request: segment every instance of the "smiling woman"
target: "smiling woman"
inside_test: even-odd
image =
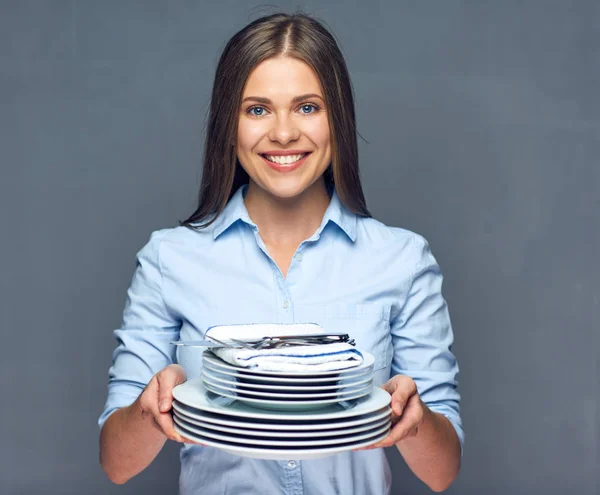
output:
[[[305,201],[314,194],[322,196],[333,187],[346,207],[359,216],[370,217],[359,178],[354,101],[351,83],[345,61],[332,35],[321,23],[306,15],[275,14],[255,21],[234,35],[226,45],[216,70],[205,140],[204,168],[197,210],[181,224],[190,227],[205,227],[215,221],[235,192],[244,184],[248,184],[249,202],[257,194],[273,195],[282,199],[297,197],[302,190]],[[269,165],[283,161],[278,157],[287,154],[296,155],[310,152],[298,166],[281,167]],[[296,172],[289,177],[282,177],[281,172]]]
[[[216,68],[206,135],[204,165],[198,208],[181,226],[156,231],[137,256],[138,263],[127,297],[122,326],[114,333],[119,344],[113,355],[107,403],[99,420],[101,465],[112,480],[122,484],[151,464],[167,439],[182,442],[180,488],[181,495],[213,493],[267,494],[385,494],[390,492],[391,472],[382,447],[396,446],[415,475],[437,492],[450,485],[459,471],[463,439],[456,379],[459,367],[451,350],[453,335],[446,303],[441,293],[442,275],[425,239],[405,229],[387,226],[371,217],[367,209],[359,177],[354,104],[348,70],[334,38],[322,24],[305,14],[275,14],[255,21],[231,37]],[[238,457],[230,451],[209,447],[183,437],[176,431],[171,414],[174,387],[201,374],[202,359],[187,348],[175,348],[171,341],[202,339],[210,326],[264,323],[307,323],[316,323],[327,332],[347,332],[360,350],[373,355],[373,381],[391,395],[393,427],[384,439],[372,437],[363,450],[356,448],[318,459],[280,461]]]

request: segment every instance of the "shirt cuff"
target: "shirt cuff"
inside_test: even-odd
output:
[[[139,396],[143,390],[143,388],[133,384],[119,383],[110,383],[108,386],[108,396],[103,411],[98,420],[98,426],[101,429],[109,416],[120,408],[130,406]]]

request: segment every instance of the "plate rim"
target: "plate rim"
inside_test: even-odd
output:
[[[201,378],[192,378],[181,384],[174,387],[172,391],[173,397],[183,404],[188,405],[196,409],[202,409],[211,412],[257,419],[278,419],[289,420],[296,419],[303,420],[309,417],[314,420],[356,416],[381,409],[391,403],[391,395],[380,387],[375,385],[366,402],[370,401],[378,406],[364,411],[365,406],[364,403],[350,409],[322,412],[308,411],[284,412],[280,411],[276,412],[265,410],[258,410],[246,404],[240,404],[237,408],[230,405],[226,407],[208,403],[206,396],[206,390],[202,383]],[[203,401],[202,407],[199,407],[195,404],[188,404],[181,398],[191,393],[196,393]],[[386,402],[383,403],[384,398]]]
[[[252,379],[260,381],[269,381],[285,383],[297,383],[299,382],[314,383],[337,381],[335,377],[327,377],[313,378],[307,375],[299,375],[295,378],[279,376],[247,375],[242,373],[242,377],[248,379]],[[206,363],[203,359],[202,368],[207,368],[212,371],[231,376],[240,376],[237,370],[219,368],[220,365],[216,365],[208,360]],[[358,373],[343,377],[342,380],[352,380],[369,374],[373,374],[373,369],[371,367],[363,369]]]
[[[202,430],[194,431],[193,425],[188,428],[184,425],[177,423],[184,431],[194,434],[206,436],[213,439],[223,441],[228,441],[240,443],[244,442],[249,445],[253,445],[267,447],[283,447],[287,446],[300,447],[313,447],[319,445],[322,439],[312,440],[291,440],[287,441],[283,440],[265,440],[265,441],[250,439],[237,439],[234,437],[227,437],[227,435],[219,435],[218,433],[206,432],[202,432]],[[372,437],[383,433],[390,430],[391,422],[378,428],[370,434],[364,433],[361,435],[357,435],[357,441]],[[337,437],[329,440],[324,440],[323,445],[330,445],[343,444],[352,441],[352,439],[346,439]],[[185,420],[179,419],[175,421],[183,421],[185,424]]]
[[[227,431],[234,434],[250,434],[256,436],[263,436],[288,437],[299,436],[299,438],[310,435],[339,436],[347,432],[347,434],[364,431],[378,427],[391,422],[391,419],[389,414],[378,419],[345,428],[336,428],[312,430],[291,430],[269,429],[247,429],[211,423],[186,416],[180,413],[173,414],[186,422],[205,428],[220,431]],[[374,425],[370,428],[369,429],[369,425]]]
[[[355,392],[359,395],[350,394],[342,399],[338,398],[324,399],[309,399],[300,401],[288,400],[275,400],[250,397],[239,397],[228,391],[226,393],[219,391],[220,387],[215,387],[217,391],[213,390],[205,383],[205,387],[210,391],[218,395],[241,402],[245,402],[253,404],[257,404],[277,406],[282,406],[282,410],[292,410],[292,408],[287,406],[312,406],[328,404],[332,404],[340,402],[359,399],[367,395],[369,395],[370,391]]]
[[[369,378],[351,383],[347,383],[340,385],[315,386],[305,385],[296,386],[286,385],[264,384],[248,384],[246,383],[233,381],[235,377],[234,373],[226,374],[208,367],[202,366],[201,372],[209,375],[216,380],[221,381],[224,383],[230,383],[249,388],[289,390],[336,390],[354,387],[373,381],[373,375],[371,374]],[[232,381],[226,380],[217,376],[211,375],[214,373],[219,373],[223,375],[232,377]],[[370,373],[364,373],[365,377]],[[360,379],[363,375],[357,375]]]
[[[206,446],[222,449],[232,454],[250,457],[275,460],[285,460],[289,459],[306,460],[322,456],[332,455],[371,445],[385,438],[387,433],[367,439],[357,444],[352,443],[343,447],[329,447],[322,449],[284,450],[251,448],[225,445],[216,441],[191,438],[185,437],[185,433],[175,424],[175,430],[184,437],[202,443]]]
[[[203,374],[203,382],[206,386],[208,384],[216,388],[226,390],[230,392],[236,392],[243,393],[259,397],[278,399],[283,399],[296,397],[304,399],[331,398],[337,397],[345,400],[342,396],[348,396],[366,390],[371,390],[373,386],[373,379],[369,380],[367,384],[352,390],[339,392],[317,393],[283,393],[279,394],[277,393],[259,390],[240,390],[235,386],[226,386],[214,383]]]
[[[245,423],[253,426],[257,429],[269,429],[276,427],[282,430],[302,429],[303,430],[312,431],[316,429],[315,426],[321,429],[336,429],[355,424],[361,424],[367,419],[372,420],[372,418],[353,419],[351,418],[340,418],[346,421],[338,421],[333,417],[331,422],[325,425],[316,425],[304,423],[275,424],[261,423]],[[243,421],[238,421],[222,418],[202,417],[204,421],[213,423],[219,425],[244,425]],[[391,407],[388,405],[372,412],[358,416],[372,415],[377,419],[391,415]],[[192,418],[201,418],[198,414],[193,411],[190,414],[186,411],[178,409],[178,413],[184,416],[188,416]],[[173,403],[173,408],[190,407],[175,400]],[[198,410],[201,413],[220,414],[208,411]],[[311,418],[305,418],[305,421],[311,421]],[[244,419],[257,419],[255,418],[241,418]],[[192,416],[191,414],[196,414],[196,416]]]

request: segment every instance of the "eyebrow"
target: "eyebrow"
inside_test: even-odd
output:
[[[313,93],[306,94],[300,95],[292,99],[292,103],[298,103],[301,101],[311,98],[318,98],[324,101],[323,97],[317,94]],[[243,99],[242,103],[250,100],[265,104],[272,104],[272,101],[268,98],[256,96],[249,96]]]

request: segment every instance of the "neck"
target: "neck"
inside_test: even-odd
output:
[[[250,180],[244,201],[249,216],[259,229],[261,237],[266,244],[277,246],[295,245],[312,236],[321,224],[324,214],[331,201],[326,189],[324,179],[322,177],[300,194],[291,198],[281,198],[273,195]]]

